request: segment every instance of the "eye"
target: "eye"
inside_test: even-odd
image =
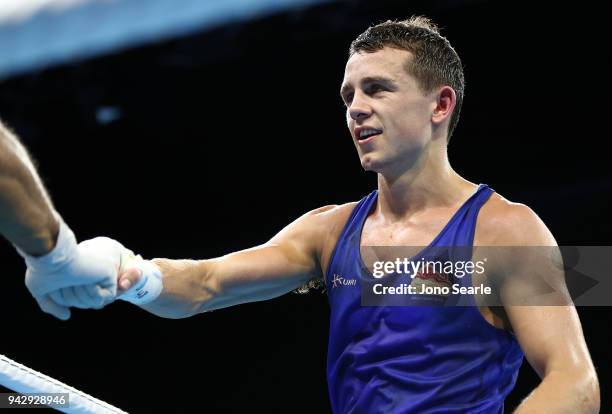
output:
[[[379,92],[384,91],[385,89],[382,85],[376,84],[374,84],[370,86],[369,91],[370,94],[375,94]]]

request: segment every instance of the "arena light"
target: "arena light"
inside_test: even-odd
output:
[[[178,1],[163,0],[16,0],[0,2],[0,79],[37,69],[147,43],[166,38],[182,35],[239,20],[244,20],[289,9],[323,2],[328,0],[185,0]]]

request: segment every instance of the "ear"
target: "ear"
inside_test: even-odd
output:
[[[431,120],[435,124],[440,124],[446,120],[446,119],[450,119],[452,112],[456,105],[456,94],[454,90],[449,86],[442,86],[438,91],[436,95],[436,105],[433,111]]]

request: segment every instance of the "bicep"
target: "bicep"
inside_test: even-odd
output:
[[[572,370],[590,363],[590,358],[576,310],[572,304],[565,306],[510,306],[505,309],[519,343],[528,361],[541,378],[548,373],[557,370]]]
[[[328,218],[324,214],[335,206],[327,206],[304,215],[286,227],[269,241],[263,245],[233,253],[211,260],[211,277],[218,292],[215,307],[224,307],[239,303],[258,301],[276,297],[296,289],[309,280],[321,276],[321,268],[319,262],[320,253]]]
[[[523,246],[514,249],[513,259],[514,264],[507,267],[512,270],[505,276],[501,291],[501,297],[509,320],[528,361],[541,377],[552,371],[565,370],[572,370],[584,364],[590,364],[590,359],[577,313],[567,289],[563,267],[560,262],[558,246]]]
[[[212,261],[212,271],[220,293],[224,300],[233,299],[240,301],[255,301],[273,298],[293,290],[314,276],[316,271],[314,260],[306,252],[300,251],[298,247],[287,246],[283,244],[268,243],[260,246],[227,255]]]

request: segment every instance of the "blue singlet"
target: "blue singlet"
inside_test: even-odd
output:
[[[360,252],[361,233],[365,220],[376,204],[378,191],[374,191],[356,205],[337,242],[326,275],[326,283],[331,310],[330,337],[328,349],[327,374],[332,409],[335,414],[394,414],[405,413],[430,414],[503,413],[504,399],[514,386],[524,355],[512,333],[494,327],[483,318],[471,295],[471,306],[436,306],[436,301],[428,306],[361,306],[362,281],[372,280],[372,274],[365,265]],[[470,261],[478,212],[494,191],[482,183],[473,195],[465,202],[430,245],[423,252],[438,246],[470,246]],[[462,286],[472,286],[471,274],[459,280]],[[446,250],[453,257],[452,247]]]

